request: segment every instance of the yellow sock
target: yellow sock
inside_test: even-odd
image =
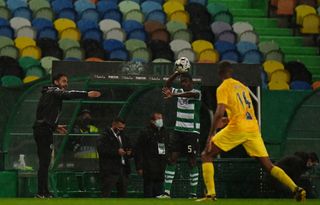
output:
[[[202,163],[202,169],[204,182],[206,186],[207,191],[207,195],[216,195],[215,191],[214,176],[214,167],[212,162],[204,162],[206,163]]]
[[[276,166],[274,166],[271,170],[270,174],[283,184],[286,186],[293,192],[297,186],[294,182],[280,167]]]

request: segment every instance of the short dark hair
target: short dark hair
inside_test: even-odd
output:
[[[123,124],[125,124],[125,120],[122,118],[118,116],[114,118],[112,122],[114,123],[118,123],[119,122]]]
[[[219,69],[218,72],[219,76],[223,76],[227,74],[232,74],[233,72],[232,64],[226,61],[222,61],[224,62],[219,63],[218,68]]]
[[[155,114],[161,114],[162,116],[162,113],[157,111],[156,111],[152,113],[150,117],[151,120],[155,120],[154,119]]]
[[[52,76],[52,83],[53,85],[55,81],[60,79],[62,77],[67,77],[67,75],[63,73],[57,73],[59,74],[54,74],[56,75]]]
[[[192,81],[192,77],[189,73],[185,72],[187,73],[182,73],[180,76],[180,80],[182,78],[186,78],[191,81]]]

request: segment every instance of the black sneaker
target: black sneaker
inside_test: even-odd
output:
[[[42,194],[36,194],[34,198],[41,198],[42,199],[46,198],[46,196]]]
[[[54,198],[54,195],[51,193],[46,193],[45,196],[45,198]]]
[[[297,201],[305,201],[306,199],[306,192],[303,188],[299,187],[296,187],[294,192],[292,193],[294,193],[294,197],[296,200]]]

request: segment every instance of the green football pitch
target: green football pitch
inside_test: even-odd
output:
[[[64,199],[60,198],[52,199],[40,199],[18,198],[20,199],[14,198],[16,199],[0,199],[0,204],[3,205],[101,205],[162,205],[183,205],[200,204],[229,205],[292,205],[296,205],[300,204],[307,205],[320,205],[320,200],[308,200],[301,203],[293,200],[285,199],[224,199],[220,199],[217,201],[195,202],[194,200],[182,199],[100,199],[72,198]]]

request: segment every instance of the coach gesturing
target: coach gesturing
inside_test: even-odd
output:
[[[53,77],[52,81],[53,85],[49,86],[43,87],[42,91],[42,95],[39,101],[37,108],[36,115],[36,119],[33,128],[34,137],[36,142],[37,148],[37,153],[39,158],[38,181],[38,191],[36,197],[39,198],[51,198],[52,196],[48,189],[48,170],[51,158],[53,139],[53,132],[56,131],[59,133],[63,134],[67,133],[66,126],[58,125],[58,121],[61,113],[62,104],[63,100],[91,97],[93,98],[98,97],[102,94],[97,91],[79,91],[73,90],[67,91],[68,83],[68,77],[64,74],[58,74]]]

